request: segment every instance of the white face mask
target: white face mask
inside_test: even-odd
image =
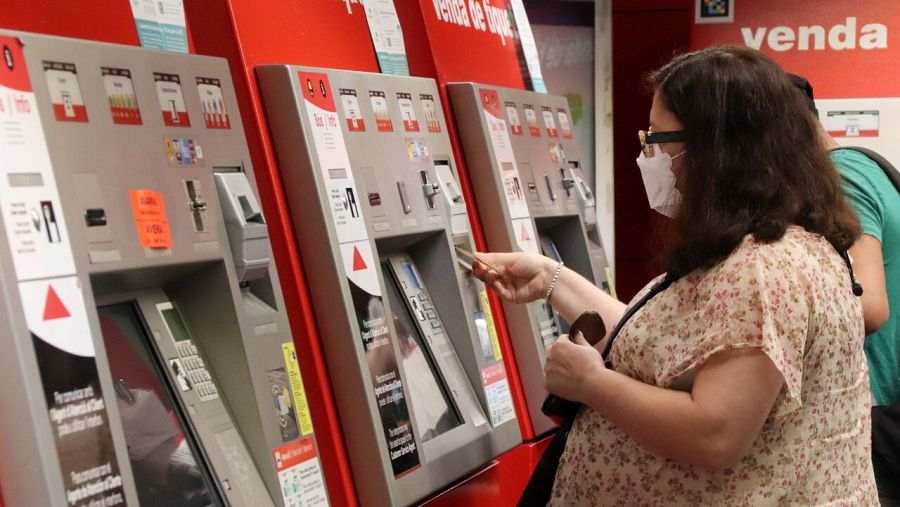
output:
[[[670,218],[674,218],[681,201],[681,192],[675,187],[676,179],[672,169],[672,161],[685,153],[684,151],[672,157],[658,149],[656,155],[648,159],[642,151],[636,161],[639,166],[650,206],[654,210]]]

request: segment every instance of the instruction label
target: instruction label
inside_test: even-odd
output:
[[[349,131],[354,132],[365,132],[365,125],[359,104],[357,93],[356,89],[339,89],[345,119]]]
[[[188,53],[187,35],[183,3],[183,0],[130,0],[132,10],[141,46],[146,48],[183,53]]]
[[[47,79],[47,87],[50,92],[50,101],[53,105],[53,113],[57,121],[67,121],[87,123],[88,119],[87,110],[84,106],[84,100],[81,96],[81,88],[78,84],[78,77],[74,63],[54,62],[44,61],[44,75]]]
[[[393,132],[393,128],[392,121],[389,114],[385,93],[382,91],[370,91],[369,94],[371,103],[376,120],[376,127],[379,132]]]
[[[275,418],[279,426],[279,430],[282,442],[289,442],[294,440],[300,436],[300,432],[297,420],[297,415],[295,409],[295,403],[292,397],[287,373],[284,368],[278,368],[267,371],[267,378],[269,383]]]
[[[362,206],[351,168],[346,146],[328,76],[323,73],[299,72],[299,80],[305,103],[308,122],[312,131],[313,143],[325,186],[330,209],[337,235],[338,243],[361,240],[367,237],[365,225],[361,213]]]
[[[76,275],[57,278],[20,282],[19,291],[41,375],[43,391],[48,408],[48,415],[58,455],[68,504],[73,506],[104,505],[125,505],[124,492],[95,360],[93,343],[81,287]]]
[[[569,119],[569,116],[566,110],[562,108],[557,108],[557,114],[559,121],[561,131],[562,129],[563,139],[572,139],[573,136],[571,123]]]
[[[513,135],[519,136],[523,135],[523,129],[516,105],[514,102],[505,102],[504,104],[507,115],[507,119],[510,125],[510,130]]]
[[[829,134],[833,137],[879,137],[880,112],[877,110],[859,110],[855,111],[827,111],[826,126]]]
[[[548,137],[554,138],[558,138],[558,133],[552,111],[552,108],[546,106],[542,106],[542,114],[544,123]]]
[[[402,29],[393,0],[362,0],[370,33],[376,53],[381,72],[385,74],[408,76],[409,72]]]
[[[481,290],[479,294],[479,301],[481,310],[484,315],[486,327],[485,327],[491,348],[492,356],[495,361],[502,361],[502,352],[500,348],[498,337],[488,297],[486,290]]]
[[[288,507],[303,507],[328,506],[328,501],[326,489],[313,437],[307,437],[280,447],[274,451],[274,459],[284,504]]]
[[[190,121],[185,102],[179,76],[175,74],[157,73],[153,73],[158,98],[165,125],[179,127],[190,127]]]
[[[287,371],[287,377],[290,383],[290,389],[293,394],[294,406],[297,412],[301,434],[307,436],[313,434],[313,426],[301,373],[294,345],[292,342],[282,343],[282,348],[285,366]]]
[[[428,94],[420,94],[420,99],[424,113],[427,131],[433,133],[440,133],[441,131],[440,121],[437,112],[433,96]]]
[[[420,466],[419,452],[413,433],[408,404],[408,391],[403,384],[378,280],[377,270],[379,265],[374,257],[368,240],[354,243],[343,244],[340,249],[344,268],[347,278],[373,388],[373,395],[377,406],[390,461],[395,477],[410,472]]]
[[[225,106],[224,98],[220,80],[212,78],[197,77],[197,84],[201,105],[204,115],[205,127],[212,129],[230,129],[230,122],[228,113]]]
[[[508,421],[515,419],[515,411],[508,380],[504,366],[501,362],[489,366],[481,370],[482,381],[485,389],[485,393],[490,413],[491,424],[495,427]]]
[[[537,118],[535,110],[533,105],[528,104],[524,104],[523,109],[528,126],[530,135],[533,137],[540,137],[540,129]]]
[[[130,70],[107,67],[101,67],[101,72],[112,118],[114,124],[135,125],[142,125],[142,120],[134,88]]]
[[[418,120],[417,120],[413,106],[412,97],[410,93],[397,93],[398,104],[401,114],[404,130],[408,132],[419,132],[420,129]]]
[[[0,109],[4,117],[4,127],[0,132],[0,198],[0,205],[17,279],[21,280],[75,274],[75,266],[55,178],[37,105],[32,89],[19,40],[13,37],[0,37],[0,44],[7,55],[4,63],[0,63]]]
[[[500,106],[498,94],[495,90],[481,88],[479,92],[486,122],[489,130],[490,140],[494,153],[495,163],[499,171],[505,200],[507,204],[508,211],[512,219],[526,218],[530,216],[521,179],[516,165],[515,158],[506,124]]]

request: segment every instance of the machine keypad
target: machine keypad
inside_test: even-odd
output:
[[[430,300],[430,298],[424,290],[421,289],[416,291],[415,295],[413,299],[418,300],[425,311],[420,320],[426,320],[430,325],[433,334],[439,334],[443,331],[440,319],[436,312],[433,304]]]
[[[181,359],[187,374],[193,385],[201,401],[206,401],[219,398],[217,389],[211,378],[210,374],[205,368],[205,364],[198,354],[198,350],[196,346],[189,342],[176,343],[176,348],[178,355]]]

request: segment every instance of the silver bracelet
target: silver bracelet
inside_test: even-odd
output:
[[[559,278],[562,269],[564,264],[561,260],[556,267],[553,275],[550,282],[544,299],[549,302],[550,298],[551,297]]]

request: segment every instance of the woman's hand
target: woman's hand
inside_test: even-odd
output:
[[[547,391],[560,397],[571,401],[584,402],[585,398],[584,388],[588,385],[587,379],[603,374],[606,369],[600,352],[585,341],[584,337],[579,333],[574,337],[564,335],[559,337],[547,350],[546,363],[544,368],[545,378],[545,387]]]
[[[505,299],[517,303],[527,303],[544,297],[556,263],[546,257],[537,254],[516,252],[517,253],[477,253],[473,269],[474,275],[483,281]]]

